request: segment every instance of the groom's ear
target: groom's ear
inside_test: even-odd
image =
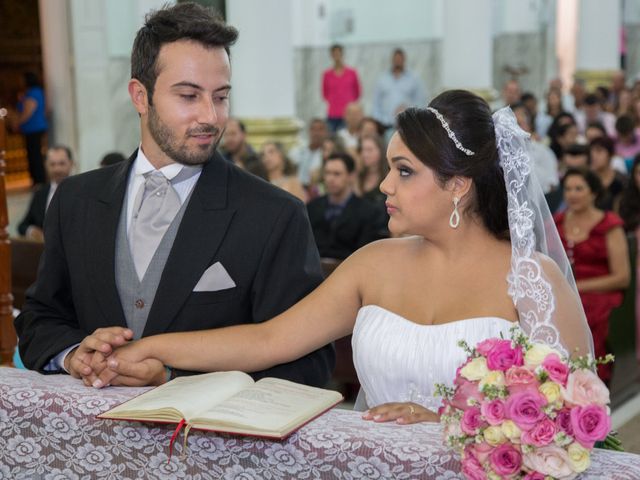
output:
[[[450,191],[457,197],[463,201],[465,197],[469,192],[472,185],[472,181],[470,177],[457,176],[453,176],[447,183]]]

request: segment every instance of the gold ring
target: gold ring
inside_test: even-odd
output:
[[[413,405],[409,405],[410,415],[414,415],[415,413],[415,409]]]

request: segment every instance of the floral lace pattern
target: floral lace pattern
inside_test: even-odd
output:
[[[555,305],[551,283],[545,278],[537,253],[535,223],[537,211],[531,201],[533,197],[529,190],[531,171],[530,158],[527,151],[527,143],[529,135],[518,126],[515,116],[508,106],[493,114],[497,146],[504,175],[508,199],[508,216],[512,248],[511,271],[508,277],[509,292],[519,313],[521,326],[534,342],[545,343],[565,354],[568,353],[561,343],[559,332],[552,320]]]
[[[282,443],[247,437],[234,437],[192,430],[184,453],[181,437],[176,441],[172,458],[168,459],[168,445],[173,426],[98,420],[92,412],[105,410],[145,391],[140,388],[110,388],[98,391],[83,386],[81,382],[65,375],[46,376],[23,370],[0,368],[0,479],[88,480],[93,479],[185,479],[202,480],[215,479],[238,480],[279,479],[428,479],[447,480],[462,479],[458,457],[443,444],[441,425],[424,423],[413,425],[379,424],[363,421],[358,412],[334,409],[310,423]],[[592,468],[581,479],[603,478],[625,480],[640,478],[640,456],[595,450],[592,457]]]

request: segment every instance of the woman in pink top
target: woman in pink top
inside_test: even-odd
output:
[[[330,50],[334,63],[333,67],[323,72],[322,91],[323,97],[328,105],[327,121],[333,133],[344,126],[343,118],[345,108],[349,103],[359,100],[361,92],[359,79],[356,70],[343,64],[343,47],[337,44],[332,46]]]

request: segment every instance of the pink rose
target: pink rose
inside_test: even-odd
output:
[[[479,462],[473,455],[469,455],[465,454],[462,460],[462,472],[468,480],[487,480],[486,472],[482,466]]]
[[[571,422],[573,429],[575,438],[583,447],[591,449],[597,440],[604,440],[611,429],[611,420],[604,407],[597,405],[591,405],[584,407],[574,407],[571,411]]]
[[[489,457],[494,448],[486,442],[479,443],[475,443],[466,447],[465,452],[468,452],[476,458],[480,464],[484,464],[484,463]]]
[[[522,479],[525,480],[545,480],[545,475],[542,474],[538,472],[530,472]]]
[[[454,383],[456,387],[454,395],[451,400],[451,405],[456,408],[462,410],[466,410],[471,407],[468,403],[469,399],[473,399],[481,402],[484,397],[478,388],[478,382],[472,382],[461,376],[457,376]]]
[[[555,423],[547,418],[546,418],[539,422],[530,430],[523,432],[522,439],[523,443],[539,447],[550,444],[554,439],[557,429]]]
[[[477,407],[472,407],[464,411],[463,415],[460,422],[460,426],[462,430],[465,434],[472,435],[476,435],[481,425],[483,424],[480,409]]]
[[[542,366],[548,374],[550,379],[555,382],[563,386],[566,386],[567,379],[570,371],[568,365],[563,362],[556,354],[553,353],[546,356],[543,362]]]
[[[519,450],[510,444],[503,444],[498,447],[491,453],[490,458],[492,469],[499,475],[503,477],[511,475],[519,472],[522,464],[522,456]]]
[[[537,391],[530,390],[526,390],[511,395],[508,399],[506,405],[506,417],[511,419],[522,430],[527,431],[531,429],[541,420],[545,417],[542,407],[546,405],[547,401],[545,397]]]
[[[569,408],[564,408],[558,411],[555,421],[557,429],[572,437],[573,437],[573,429],[571,421],[571,412]]]
[[[490,338],[479,342],[476,346],[476,351],[481,355],[486,357],[488,354],[497,343],[501,341],[500,339],[496,338]]]
[[[528,469],[549,476],[556,478],[574,478],[576,474],[572,469],[567,452],[563,448],[553,445],[546,446],[534,449],[523,456],[523,464]]]
[[[521,347],[512,348],[510,340],[497,340],[486,355],[487,361],[487,367],[491,370],[496,370],[505,371],[514,366],[523,366],[523,356]]]
[[[501,424],[505,417],[505,408],[504,403],[501,399],[496,399],[488,402],[486,401],[481,404],[481,412],[486,421],[491,425],[497,425]]]
[[[605,385],[593,371],[585,369],[580,369],[569,374],[566,386],[562,391],[563,398],[571,405],[585,406],[593,404],[604,406],[609,403],[609,391]]]
[[[525,390],[530,387],[532,387],[537,390],[539,383],[535,374],[533,371],[526,367],[518,366],[514,366],[505,372],[505,383],[508,388],[510,393],[516,393]]]

